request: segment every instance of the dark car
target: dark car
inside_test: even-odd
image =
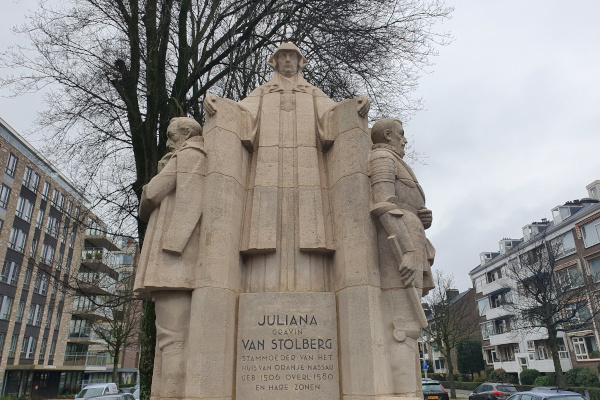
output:
[[[132,394],[128,393],[120,393],[118,394],[113,394],[94,397],[85,400],[135,400],[134,396]]]
[[[518,392],[518,391],[514,385],[509,383],[496,383],[486,382],[477,387],[469,396],[469,400],[505,400],[511,395]]]
[[[422,380],[422,389],[424,397],[424,400],[448,400],[449,398],[448,393],[438,381],[427,379],[429,380]]]
[[[535,388],[530,391],[517,393],[509,397],[508,400],[586,400],[586,398],[580,394],[566,389]]]

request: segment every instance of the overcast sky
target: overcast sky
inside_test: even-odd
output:
[[[427,165],[415,165],[415,171],[427,195],[427,205],[434,211],[434,223],[428,234],[438,252],[434,267],[455,275],[458,288],[464,290],[471,286],[467,272],[479,264],[479,252],[498,250],[498,241],[504,237],[522,238],[521,228],[528,223],[551,217],[551,208],[567,201],[587,196],[586,185],[600,178],[600,44],[600,2],[577,0],[567,2],[555,0],[447,0],[447,4],[456,6],[452,19],[439,27],[451,32],[455,39],[452,44],[441,49],[434,65],[421,80],[418,95],[425,101],[425,108],[405,124],[406,134],[415,140],[415,147],[427,155]],[[30,136],[34,114],[44,108],[39,96],[31,95],[16,99],[0,98],[0,116],[36,145],[36,136]],[[25,13],[37,3],[33,0],[2,0],[0,19],[0,50],[16,40],[8,28],[22,20]]]

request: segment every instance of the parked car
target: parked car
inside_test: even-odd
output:
[[[105,395],[89,398],[89,400],[134,400],[134,396],[132,394],[128,393],[117,393],[119,394],[115,394]]]
[[[448,393],[441,384],[437,381],[430,379],[422,379],[422,388],[424,400],[448,400],[449,398]]]
[[[140,400],[140,390],[139,386],[133,391],[132,395],[133,394],[135,400]]]
[[[100,383],[96,384],[92,384],[85,386],[76,396],[74,400],[87,399],[108,394],[118,394],[118,389],[116,383]]]
[[[485,382],[477,387],[469,396],[469,400],[505,400],[511,395],[518,392],[518,391],[514,385],[509,383],[501,383]]]
[[[546,388],[533,388],[531,391],[521,392],[514,394],[507,399],[510,400],[587,400],[584,396],[576,392],[566,389],[560,389],[556,388],[552,389]]]

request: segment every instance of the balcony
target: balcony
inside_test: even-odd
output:
[[[498,319],[500,318],[511,314],[511,312],[505,308],[501,306],[500,307],[492,308],[487,310],[485,314],[487,320],[491,320]]]
[[[103,307],[95,306],[91,307],[90,306],[86,307],[74,307],[72,314],[91,321],[106,320],[107,318],[106,313],[107,315],[107,310]]]
[[[74,331],[69,331],[68,343],[69,342],[80,344],[98,344],[105,343],[104,340],[97,336],[93,330],[89,327]]]
[[[502,290],[502,289],[509,288],[509,284],[510,280],[506,277],[502,277],[492,282],[482,286],[482,292],[483,296],[487,296],[491,293]]]
[[[99,273],[79,272],[74,283],[75,287],[81,292],[87,294],[105,295],[114,293],[116,289],[116,280],[105,274]]]
[[[81,263],[90,269],[95,271],[102,272],[107,274],[114,273],[114,268],[119,265],[119,259],[115,254],[108,252],[105,248],[96,247],[92,248],[86,248],[82,250],[82,254]]]
[[[117,251],[121,250],[114,242],[112,238],[108,235],[106,231],[96,228],[87,228],[85,232],[85,240],[92,244],[92,246],[99,248],[104,248],[110,251]]]
[[[513,343],[518,343],[520,338],[519,331],[510,331],[508,332],[504,332],[491,335],[489,339],[491,346],[503,345]]]
[[[108,354],[104,353],[77,352],[76,352],[66,353],[65,354],[64,366],[74,366],[97,367],[106,367],[106,365],[109,360]]]

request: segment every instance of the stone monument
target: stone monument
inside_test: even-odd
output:
[[[204,136],[183,134],[191,137],[162,160],[163,170],[148,184],[141,201],[140,218],[150,218],[135,291],[156,301],[158,341],[152,399],[316,399],[321,400],[422,399],[416,339],[425,321],[419,298],[432,286],[430,268],[434,252],[423,232],[431,223],[431,212],[425,208],[424,195],[413,173],[402,160],[405,141],[400,121],[382,120],[369,131],[367,121],[369,102],[364,96],[335,103],[299,74],[307,62],[295,45],[283,43],[267,62],[275,72],[273,78],[239,102],[208,95],[203,105],[207,113]],[[186,125],[176,120],[168,127],[173,136]]]

